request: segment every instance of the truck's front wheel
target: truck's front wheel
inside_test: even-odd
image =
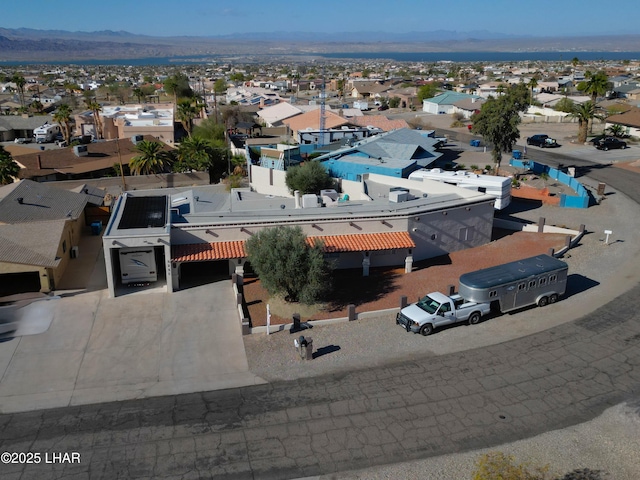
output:
[[[434,329],[432,325],[430,324],[426,324],[421,327],[420,332],[423,336],[426,336],[432,334]]]
[[[479,323],[481,319],[481,315],[479,312],[475,312],[470,315],[469,320],[468,320],[470,325],[475,325]]]

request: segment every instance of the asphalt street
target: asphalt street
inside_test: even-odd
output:
[[[235,389],[45,410],[0,416],[0,452],[40,453],[38,463],[0,463],[0,475],[3,479],[62,478],[178,478],[281,479],[307,477],[490,447],[581,423],[622,402],[636,400],[640,394],[640,284],[624,295],[578,320],[505,343],[453,354],[413,359],[391,365],[305,379]],[[567,162],[589,170],[590,177],[609,184],[639,203],[640,195],[635,185],[639,175],[601,165],[581,164],[572,156]],[[47,463],[53,453],[79,453],[79,463]],[[29,458],[16,456],[18,462]]]

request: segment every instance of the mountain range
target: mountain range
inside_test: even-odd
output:
[[[0,61],[7,61],[31,63],[38,62],[124,59],[200,55],[290,55],[303,54],[309,56],[326,53],[353,52],[517,52],[552,51],[572,52],[589,51],[640,51],[640,35],[622,35],[558,37],[513,36],[484,31],[461,32],[442,30],[423,32],[392,33],[367,31],[334,33],[300,32],[250,33],[213,36],[178,36],[170,37],[141,35],[123,31],[108,30],[92,32],[74,31],[0,28]]]

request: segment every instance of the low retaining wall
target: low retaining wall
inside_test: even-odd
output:
[[[589,204],[589,194],[583,185],[574,178],[556,169],[543,164],[538,163],[534,161],[511,158],[509,164],[514,167],[518,168],[527,169],[538,175],[546,174],[551,178],[560,182],[576,191],[577,195],[560,194],[560,199],[559,206],[566,208],[588,208]]]

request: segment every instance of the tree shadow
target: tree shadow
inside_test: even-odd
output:
[[[362,274],[362,269],[357,269],[341,270],[339,275],[335,275],[333,279],[332,293],[328,302],[328,311],[332,312],[344,310],[348,305],[353,304],[357,306],[378,300],[398,289],[394,282],[400,275],[397,268],[371,268],[369,276],[365,277]]]

